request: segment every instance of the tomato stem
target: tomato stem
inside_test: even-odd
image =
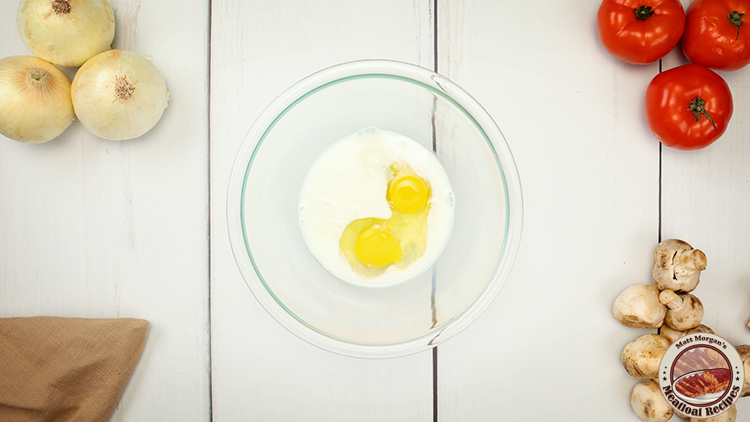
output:
[[[638,20],[646,20],[656,12],[653,11],[651,6],[642,5],[641,7],[636,9],[634,7],[634,11]]]
[[[706,103],[702,98],[697,97],[690,102],[690,107],[687,111],[691,111],[694,115],[696,122],[700,122],[700,114],[704,114],[708,119],[711,123],[716,131],[718,132],[718,129],[712,118],[709,114],[704,107]]]
[[[736,39],[739,39],[740,31],[740,26],[744,23],[743,20],[744,13],[740,13],[736,11],[733,11],[727,15],[730,23],[731,24],[737,27],[737,34]]]

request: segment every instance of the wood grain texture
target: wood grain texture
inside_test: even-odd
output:
[[[88,317],[136,317],[151,321],[148,339],[139,363],[111,419],[118,421],[168,420],[203,421],[209,419],[208,246],[208,77],[208,6],[204,1],[171,2],[112,1],[117,27],[113,48],[125,48],[149,55],[166,80],[172,98],[159,125],[141,138],[120,142],[97,139],[76,122],[60,137],[43,145],[22,144],[0,137],[0,316],[50,315]],[[0,56],[29,54],[16,31],[15,16],[16,2],[1,2],[0,7]],[[64,69],[71,78],[76,69]]]
[[[621,327],[611,316],[612,300],[631,283],[649,282],[652,250],[659,238],[678,237],[705,251],[709,265],[696,292],[706,307],[704,322],[734,344],[749,344],[750,250],[750,168],[746,163],[750,148],[745,135],[750,117],[749,69],[723,74],[735,96],[735,113],[726,134],[715,144],[701,151],[685,152],[662,148],[647,128],[641,105],[647,84],[659,71],[659,65],[631,66],[608,55],[599,42],[594,18],[600,2],[420,0],[347,1],[243,0],[112,0],[118,27],[113,47],[149,54],[164,75],[172,98],[160,125],[140,139],[118,143],[94,138],[76,121],[60,138],[43,145],[25,145],[0,137],[0,317],[42,315],[143,318],[152,322],[144,353],[113,417],[112,421],[433,421],[433,353],[382,361],[347,358],[319,350],[288,333],[257,304],[236,267],[227,235],[227,188],[234,156],[252,122],[278,94],[308,74],[345,61],[369,58],[393,59],[433,68],[471,93],[498,122],[515,156],[524,190],[524,231],[520,251],[508,281],[489,309],[467,330],[438,348],[438,421],[545,420],[636,420],[628,401],[635,382],[620,366],[622,346],[647,331]],[[0,57],[28,53],[15,27],[16,1],[0,2]],[[663,70],[686,63],[678,49],[662,60]],[[739,421],[750,417],[750,399],[738,404]]]
[[[245,134],[254,120],[277,95],[305,76],[329,66],[356,59],[381,58],[400,60],[428,67],[432,65],[432,16],[429,1],[354,2],[339,0],[318,2],[282,1],[249,1],[213,1],[212,26],[211,113],[211,236],[213,403],[214,421],[258,420],[357,421],[407,420],[414,421],[432,421],[432,366],[429,352],[401,359],[376,361],[347,358],[317,349],[288,333],[260,307],[246,286],[233,259],[227,234],[226,199],[231,164]]]

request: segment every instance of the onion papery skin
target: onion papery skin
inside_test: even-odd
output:
[[[140,137],[151,129],[157,124],[168,104],[169,95],[163,76],[146,56],[126,50],[115,49],[101,53],[87,61],[77,72],[71,86],[71,97],[76,115],[85,128],[98,137],[111,140],[125,140]],[[123,84],[127,85],[129,89],[123,89]]]
[[[75,118],[70,92],[70,80],[60,69],[41,59],[31,56],[13,56],[0,59],[0,133],[13,140],[26,143],[41,143],[49,141],[60,135],[68,128]],[[47,73],[45,80],[37,85],[30,85],[28,81],[29,72],[33,70],[41,70]]]
[[[20,0],[17,16],[17,23],[20,36],[27,47],[34,55],[57,65],[76,68],[95,55],[110,49],[115,33],[115,20],[112,8],[107,0],[64,0],[66,12],[56,12],[55,0]]]

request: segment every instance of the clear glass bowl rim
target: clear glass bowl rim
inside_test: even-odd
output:
[[[341,355],[360,358],[391,358],[405,356],[425,351],[445,342],[465,329],[486,310],[498,294],[510,272],[519,248],[523,222],[523,204],[521,182],[513,156],[502,132],[487,111],[468,93],[452,81],[428,69],[400,61],[379,59],[368,59],[341,63],[318,71],[302,79],[283,92],[266,107],[251,126],[242,142],[234,160],[227,192],[227,228],[235,261],[248,288],[267,313],[282,326],[296,336],[314,346]],[[462,110],[481,131],[493,152],[504,182],[507,214],[506,231],[503,250],[492,279],[483,292],[468,308],[448,322],[438,332],[428,332],[423,336],[397,343],[381,344],[361,344],[332,337],[303,321],[276,300],[254,263],[244,234],[243,201],[246,180],[254,158],[268,130],[295,104],[311,94],[335,82],[357,77],[379,77],[394,78],[418,84],[439,94]]]

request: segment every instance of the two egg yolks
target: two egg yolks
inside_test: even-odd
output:
[[[429,210],[428,202],[430,195],[430,189],[426,181],[419,176],[405,163],[396,163],[391,166],[391,170],[394,174],[387,187],[386,198],[392,210],[392,217],[387,220],[370,218],[355,220],[345,230],[340,242],[341,248],[355,270],[367,276],[377,276],[389,266],[395,263],[403,268],[424,254],[426,239],[426,221]]]

